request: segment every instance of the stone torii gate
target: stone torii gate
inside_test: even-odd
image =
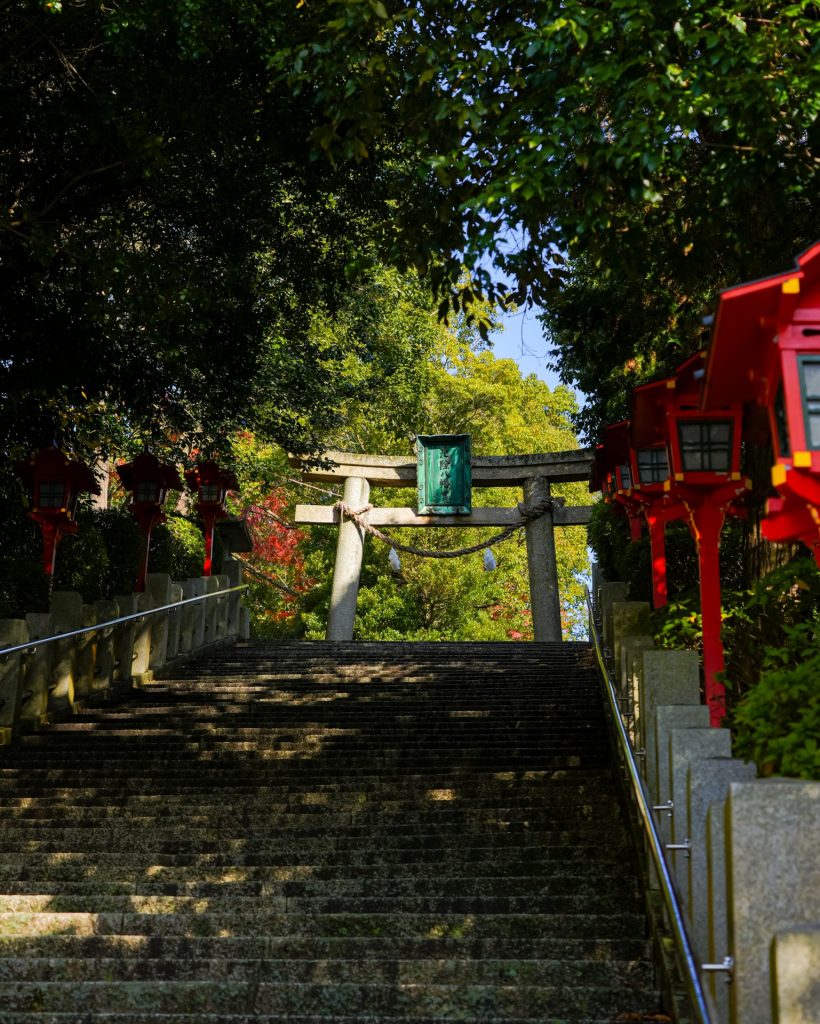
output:
[[[557,507],[528,522],[523,519],[519,508],[476,508],[464,515],[418,515],[414,509],[405,507],[370,508],[360,517],[373,527],[525,527],[532,616],[535,642],[554,642],[562,639],[553,527],[588,524],[591,507]],[[522,488],[525,505],[531,507],[550,498],[551,484],[590,480],[593,458],[589,449],[555,453],[502,456],[473,456],[470,460],[473,486]],[[365,529],[334,506],[296,505],[295,522],[302,525],[340,525],[326,636],[327,640],[352,640],[360,577]],[[330,451],[323,457],[331,464],[326,467],[306,467],[298,457],[291,457],[291,464],[302,469],[302,479],[309,482],[344,484],[343,503],[356,510],[369,504],[370,487],[417,487],[417,460],[411,456],[379,456]]]

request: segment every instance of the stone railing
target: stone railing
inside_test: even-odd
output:
[[[148,683],[170,663],[191,656],[209,646],[249,636],[249,616],[241,601],[242,590],[235,590],[230,594],[184,604],[177,608],[12,653],[0,659],[0,744],[9,744],[15,736],[69,716],[82,707]],[[180,601],[241,586],[243,566],[237,561],[227,560],[222,574],[173,582],[167,574],[148,574],[145,592],[85,604],[78,592],[52,592],[49,612],[28,614],[24,619],[0,619],[0,650],[153,610]]]
[[[715,1021],[724,1024],[806,1024],[820,1018],[820,783],[784,778],[758,779],[756,766],[732,757],[730,730],[709,727],[709,711],[701,701],[700,666],[695,652],[658,649],[649,633],[649,605],[626,600],[626,585],[602,582],[597,588],[597,606],[623,712],[654,808],[698,960],[705,968]]]

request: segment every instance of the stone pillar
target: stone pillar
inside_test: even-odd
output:
[[[820,836],[820,782],[785,779],[775,779],[731,784],[726,807],[729,950],[736,965],[730,993],[730,1018],[733,1024],[770,1024],[772,1013],[770,948],[777,933],[820,922],[820,860],[817,841]]]
[[[21,652],[7,656],[6,660],[0,661],[0,744],[7,744],[11,742],[15,728],[18,724],[23,688],[23,665]],[[0,648],[11,647],[29,641],[28,625],[24,619],[0,619]]]
[[[133,648],[132,681],[135,686],[141,686],[150,681],[152,677],[152,671],[150,666],[153,632],[153,621],[155,617],[151,616],[136,622],[134,634]],[[141,593],[136,595],[137,603],[136,611],[149,611],[153,606],[153,602],[149,593]]]
[[[731,782],[753,780],[756,775],[756,765],[726,756],[701,758],[688,764],[687,807],[688,834],[692,844],[688,866],[688,910],[692,937],[700,962],[709,962],[709,890],[710,886],[709,871],[707,818],[711,806],[725,800]],[[715,733],[722,733],[726,730],[708,730]],[[722,896],[725,902],[725,886]]]
[[[96,632],[87,632],[75,638],[76,651],[75,656],[75,702],[93,693],[96,658],[97,640]],[[85,627],[95,625],[97,621],[94,606],[89,604],[83,604],[81,625]]]
[[[655,744],[655,709],[661,705],[698,705],[700,701],[700,671],[696,652],[661,650],[644,650],[642,660],[642,670],[639,682],[639,695],[640,719],[638,729],[638,743],[646,752],[646,778],[652,792],[656,793],[658,756]]]
[[[640,725],[642,710],[640,702],[640,686],[643,669],[643,656],[645,651],[654,649],[654,638],[648,635],[642,636],[638,635],[625,638],[621,645],[621,694],[629,700],[632,709],[631,730],[631,738],[636,750],[645,749],[639,742]]]
[[[75,701],[75,676],[76,638],[54,642],[53,673],[48,705],[48,710],[59,718],[71,712]],[[55,591],[51,596],[50,606],[53,630],[55,634],[67,632],[81,628],[83,624],[83,605],[82,598],[79,593]]]
[[[26,674],[24,693],[21,703],[21,722],[26,729],[34,730],[48,723],[48,713],[49,688],[52,680],[52,670],[55,644],[46,644],[36,648],[32,654],[27,657]],[[54,631],[51,614],[45,613],[28,613],[26,617],[29,639],[40,639],[53,635]]]
[[[707,812],[706,824],[707,828],[708,927],[708,963],[722,963],[729,953],[727,910],[727,879],[725,815],[726,801],[720,800],[711,804]],[[722,972],[709,972],[706,978],[716,1010],[717,1024],[729,1024],[729,998],[730,976]]]
[[[181,626],[181,609],[177,609],[169,612],[168,624],[168,638],[166,650],[166,661],[176,657],[179,651]],[[172,582],[169,591],[169,601],[174,602],[182,600],[183,594],[183,589],[181,585]]]
[[[250,613],[248,608],[243,605],[240,606],[238,640],[246,641],[250,639]]]
[[[229,596],[213,599],[216,606],[216,639],[223,639],[227,637],[228,633],[229,605]],[[215,577],[218,583],[217,590],[227,590],[230,584],[230,579],[228,575],[224,574],[220,574]]]
[[[772,952],[773,975],[774,1024],[805,1024],[820,1019],[820,923],[815,926],[783,931],[776,936]]]
[[[654,741],[647,749],[648,771],[655,770],[654,784],[651,775],[648,780],[650,793],[657,804],[665,804],[672,799],[669,754],[669,741],[673,730],[706,728],[709,724],[709,716],[708,709],[700,705],[662,705],[656,708],[654,718]],[[671,817],[666,811],[658,813],[656,818],[662,838],[666,842],[670,842],[673,834]],[[679,812],[685,815],[685,796],[684,806]],[[673,807],[673,816],[678,809]]]
[[[135,648],[135,641],[137,626],[135,620],[118,625],[114,632],[113,641],[115,656],[115,664],[114,679],[117,683],[130,684],[132,680],[136,655]],[[118,607],[118,615],[122,616],[136,614],[138,605],[137,594],[115,596],[115,601]]]
[[[597,606],[601,620],[601,636],[604,647],[612,652],[614,648],[614,639],[612,631],[612,607],[615,602],[626,601],[628,587],[627,583],[618,582],[614,583],[600,583],[596,596]]]
[[[204,602],[200,601],[186,607],[191,617],[191,637],[189,650],[196,651],[204,645],[205,615]],[[183,596],[187,598],[200,597],[205,594],[205,578],[197,577],[183,581]]]
[[[530,602],[535,642],[560,642],[562,638],[561,620],[554,535],[553,515],[550,510],[525,525],[530,593]],[[526,505],[535,505],[550,498],[550,482],[548,478],[538,477],[528,477],[524,485],[524,501]]]
[[[617,680],[621,662],[621,650],[623,641],[628,637],[637,636],[646,636],[650,634],[650,608],[647,602],[627,601],[621,601],[612,603],[612,627],[613,645],[612,649]]]
[[[151,651],[149,663],[149,667],[155,675],[162,670],[166,662],[169,630],[169,613],[155,614],[148,620],[151,624]],[[171,580],[169,575],[162,573],[149,573],[146,577],[146,593],[150,596],[154,609],[170,603],[171,587]]]
[[[365,533],[363,529],[350,519],[346,518],[340,523],[326,635],[328,641],[348,641],[353,639],[355,617]],[[345,480],[343,496],[345,503],[355,510],[369,502],[369,481],[360,477],[350,477]]]
[[[94,690],[109,690],[114,680],[116,660],[115,635],[117,626],[96,633],[96,657],[94,671]],[[120,615],[118,602],[109,600],[99,600],[93,605],[97,623],[109,621],[116,618]]]
[[[238,636],[240,629],[240,609],[242,604],[243,592],[237,591],[228,597],[228,617],[227,632],[229,636]],[[223,571],[229,581],[229,588],[241,586],[243,582],[243,568],[240,561],[233,559],[226,559],[223,563]]]
[[[686,840],[693,842],[692,829],[689,817],[688,787],[690,766],[705,758],[731,758],[731,735],[728,729],[712,729],[708,728],[673,729],[670,734],[668,750],[670,781],[670,797],[674,805],[672,820],[672,844],[681,844]],[[691,850],[668,850],[668,862],[673,870],[684,907],[690,904],[690,872]],[[697,878],[694,883],[699,886],[707,884],[705,878]],[[702,844],[699,853],[702,857],[703,849]],[[705,857],[701,861],[705,866]]]
[[[204,628],[204,643],[207,645],[212,643],[218,638],[217,629],[218,609],[217,607],[218,599],[214,598],[208,598],[203,602],[204,608],[205,623]],[[221,589],[218,578],[214,576],[204,577],[204,593],[211,594]]]

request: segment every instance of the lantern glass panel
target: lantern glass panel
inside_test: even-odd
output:
[[[644,485],[662,483],[669,477],[669,470],[666,449],[662,447],[639,449],[637,454],[639,482]]]
[[[627,490],[632,487],[631,474],[629,464],[621,464],[619,468],[622,489]]]
[[[732,441],[732,421],[709,421],[684,421],[679,424],[679,434],[682,460],[684,472],[705,472],[726,473],[730,472]]]
[[[134,501],[142,503],[157,503],[159,499],[159,483],[154,480],[149,480],[145,481],[139,481],[136,485],[134,495]]]
[[[39,486],[38,507],[43,508],[64,508],[65,484],[61,481],[42,481]]]
[[[803,356],[799,360],[801,384],[806,427],[807,444],[810,449],[820,449],[820,358]]]
[[[220,501],[219,485],[215,483],[201,483],[199,490],[200,501],[211,503]]]
[[[789,432],[785,404],[785,391],[782,379],[777,392],[774,407],[774,412],[777,435],[778,448],[780,456],[784,457],[788,457],[791,453]]]

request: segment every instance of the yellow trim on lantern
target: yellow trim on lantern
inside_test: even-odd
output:
[[[810,468],[812,464],[812,454],[808,451],[797,451],[793,453],[793,465],[798,468]]]
[[[684,474],[682,473],[676,473],[674,476],[676,482],[682,482],[684,479]]]
[[[782,486],[786,481],[787,472],[789,467],[779,463],[771,467],[771,480],[774,487]]]
[[[667,479],[663,481],[663,488],[664,492],[667,492],[671,490],[671,482],[667,477]]]
[[[739,481],[741,478],[741,474],[738,472],[733,472],[729,478],[733,481]]]
[[[676,381],[673,379],[668,379],[666,383],[666,388],[669,389],[674,389],[676,386]]]
[[[781,288],[782,294],[787,295],[800,294],[800,278],[794,277],[783,282]]]

